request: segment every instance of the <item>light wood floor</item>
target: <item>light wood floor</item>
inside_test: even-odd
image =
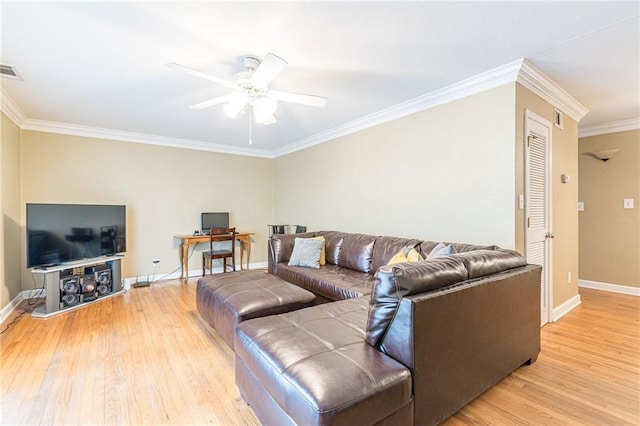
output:
[[[234,356],[214,331],[203,323],[195,307],[195,282],[193,278],[186,284],[173,280],[138,289],[45,320],[22,316],[0,337],[0,423],[5,424],[190,424],[255,425],[259,423],[250,409],[241,399],[234,384]],[[545,326],[542,331],[542,351],[536,363],[522,368],[482,395],[447,421],[447,425],[474,424],[499,425],[510,424],[527,425],[554,424],[631,425],[640,423],[640,298],[581,289],[583,304],[556,323]]]

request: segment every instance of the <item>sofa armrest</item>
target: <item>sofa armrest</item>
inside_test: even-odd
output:
[[[380,344],[380,350],[408,367],[412,372],[415,403],[415,424],[438,424],[523,364],[535,361],[540,350],[540,290],[541,266],[528,265],[462,283],[402,298],[398,310]]]
[[[282,262],[288,262],[291,256],[293,249],[295,238],[300,235],[292,234],[274,234],[269,238],[268,251],[268,272],[274,275],[277,275],[277,265]]]

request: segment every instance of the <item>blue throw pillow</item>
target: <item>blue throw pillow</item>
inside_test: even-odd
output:
[[[439,242],[432,250],[427,257],[427,260],[436,258],[441,257],[448,256],[456,252],[451,244],[446,245],[445,243]]]

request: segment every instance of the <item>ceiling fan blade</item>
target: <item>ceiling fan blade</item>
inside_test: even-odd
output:
[[[318,107],[322,108],[326,106],[327,98],[313,95],[301,94],[292,92],[288,92],[275,90],[270,90],[266,95],[270,97],[279,101],[296,103],[309,106]]]
[[[202,102],[189,106],[190,109],[193,109],[198,110],[207,108],[216,105],[227,102],[231,97],[231,94],[229,94],[224,96],[218,97]]]
[[[251,85],[261,88],[266,88],[269,83],[282,71],[287,64],[287,61],[271,53],[268,53],[254,72],[251,78]]]
[[[178,70],[216,83],[231,89],[236,90],[240,90],[236,83],[220,78],[214,76],[176,63],[167,63],[166,67]]]

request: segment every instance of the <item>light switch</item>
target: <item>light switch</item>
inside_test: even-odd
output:
[[[584,202],[578,202],[578,211],[584,211]]]
[[[518,203],[519,209],[524,209],[525,205],[524,195],[523,194],[519,194],[518,197]]]
[[[632,198],[627,198],[629,199],[624,199],[624,209],[633,209],[634,207],[634,199]]]

